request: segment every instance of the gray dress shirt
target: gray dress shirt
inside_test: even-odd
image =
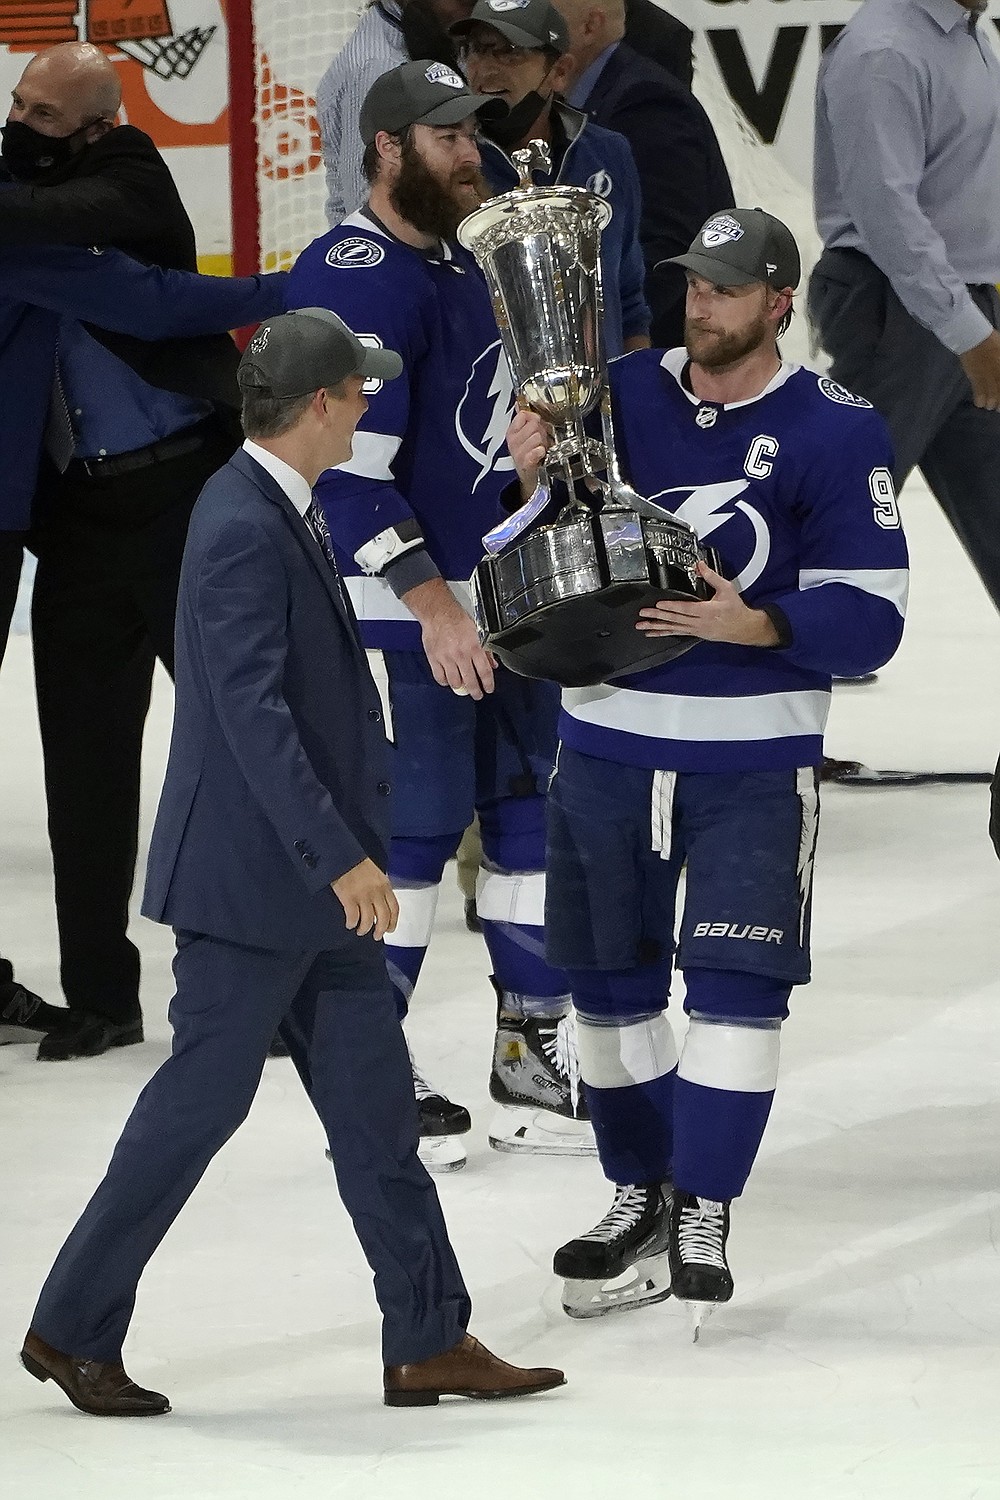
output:
[[[968,286],[1000,281],[1000,63],[979,27],[970,27],[969,12],[953,0],[866,0],[824,56],[818,77],[815,146],[816,220],[826,248],[858,248],[883,271],[905,308],[955,353],[964,353],[987,337],[992,326],[970,297]]]
[[[339,223],[368,199],[369,186],[362,172],[363,147],[359,127],[361,106],[368,91],[378,77],[409,60],[398,18],[400,12],[395,0],[381,0],[381,4],[372,4],[363,13],[354,32],[326,70],[317,88],[317,107],[327,188],[326,217],[331,227]]]

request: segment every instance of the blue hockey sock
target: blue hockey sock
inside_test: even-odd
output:
[[[503,1006],[510,1014],[558,1018],[569,1010],[568,984],[564,973],[546,963],[544,947],[544,873],[540,871],[511,871],[484,864],[478,879],[476,905],[497,985],[503,993]]]
[[[580,1068],[603,1171],[610,1181],[623,1185],[665,1181],[671,1173],[677,1053],[671,1028],[664,1012],[639,1017],[607,1018],[586,1015],[577,1010],[577,1033]]]
[[[392,986],[400,1020],[405,1018],[430,939],[441,884],[406,884],[396,883],[394,889],[400,912],[396,930],[384,939],[387,972]]]
[[[725,1202],[741,1194],[759,1149],[773,1099],[777,1077],[780,1045],[780,1020],[773,1018],[722,1018],[693,1014],[679,1064],[675,1097],[674,1179],[679,1189],[704,1198]]]

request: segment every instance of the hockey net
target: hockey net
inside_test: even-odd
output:
[[[315,100],[318,80],[356,25],[365,0],[229,0],[234,268],[239,273],[286,268],[314,237],[325,230],[325,184]],[[715,126],[733,181],[738,204],[765,207],[789,224],[799,241],[805,267],[810,266],[818,250],[808,189],[793,178],[770,148],[764,146],[729,96],[710,58],[699,55],[695,88]],[[795,320],[783,346],[788,357],[805,359],[805,318]]]

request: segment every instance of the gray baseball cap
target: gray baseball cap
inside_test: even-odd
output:
[[[795,240],[787,226],[771,214],[758,207],[750,209],[736,208],[713,214],[700,229],[687,252],[661,263],[678,264],[719,285],[745,285],[763,281],[777,289],[796,288],[801,277],[801,263]]]
[[[328,309],[315,307],[296,310],[269,320],[261,325],[247,346],[238,367],[237,378],[241,390],[259,389],[277,397],[296,397],[334,386],[350,375],[359,374],[367,379],[392,380],[401,374],[403,366],[399,353],[388,349],[367,347],[338,316]]]
[[[568,29],[564,18],[550,0],[478,0],[469,17],[453,24],[449,29],[449,35],[462,38],[479,23],[491,25],[513,44],[532,50],[548,48],[561,55],[569,51],[570,43]]]
[[[413,124],[440,126],[461,123],[473,115],[498,116],[506,114],[506,105],[492,97],[473,93],[460,75],[444,63],[427,60],[419,60],[403,64],[380,76],[370,88],[362,104],[359,122],[361,137],[366,146],[371,145],[380,129],[394,134]]]

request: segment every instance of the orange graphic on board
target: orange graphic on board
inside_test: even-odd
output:
[[[175,34],[167,0],[63,0],[0,0],[0,46],[15,52],[32,53],[61,42],[86,39],[110,55],[120,74],[123,93],[123,118],[150,135],[161,149],[191,146],[225,146],[228,142],[228,111],[224,97],[215,96],[214,118],[191,120],[189,108],[177,111],[187,117],[179,120],[170,111],[172,89],[185,87],[185,81],[218,29],[214,26],[196,28],[179,36]]]
[[[171,36],[172,28],[165,0],[87,0],[87,39],[96,44],[113,43],[123,40],[141,40]]]
[[[305,175],[319,167],[322,160],[320,129],[316,115],[316,103],[304,91],[275,81],[268,56],[261,52],[260,65],[259,96],[260,100],[259,147],[262,170],[270,180],[284,180]]]

